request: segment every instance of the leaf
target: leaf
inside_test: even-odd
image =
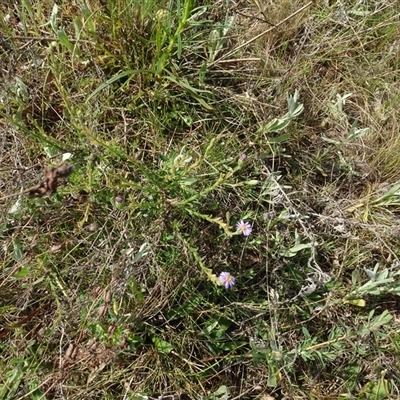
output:
[[[386,325],[392,320],[393,317],[386,309],[382,314],[374,318],[370,323],[369,329],[374,330],[376,330],[380,327]]]
[[[62,160],[63,162],[69,159],[73,156],[73,154],[69,152],[65,152],[67,153],[63,153],[62,156]]]
[[[349,136],[347,137],[347,141],[351,141],[362,137],[366,135],[369,131],[369,128],[355,129],[354,127],[354,130],[351,130]]]
[[[250,186],[254,186],[259,184],[261,182],[257,180],[248,180],[250,181],[245,181],[244,184]]]
[[[210,32],[208,40],[209,46],[208,50],[209,54],[208,62],[213,62],[220,49],[221,48],[219,44],[221,43],[220,39],[220,35],[219,30],[215,29]]]
[[[146,395],[138,394],[134,394],[133,397],[130,397],[130,400],[147,400],[150,398]]]
[[[371,332],[370,330],[364,327],[362,327],[357,330],[357,334],[361,336],[369,335]]]
[[[39,382],[35,380],[35,381],[29,384],[30,394],[29,400],[40,400],[44,398],[44,392],[40,389],[41,386]]]
[[[102,84],[89,95],[86,100],[85,103],[87,103],[95,96],[104,89],[111,85],[113,83],[120,80],[125,77],[129,76],[130,75],[135,75],[139,73],[151,73],[151,71],[147,70],[142,70],[138,69],[140,70],[128,70],[120,73],[107,80],[107,81]]]
[[[22,361],[18,361],[18,364],[11,370],[6,371],[8,372],[3,372],[2,378],[5,382],[4,386],[0,386],[0,399],[8,399],[15,398],[14,396],[19,386],[24,375],[21,365]],[[10,366],[13,360],[18,360],[20,359],[12,359],[10,363]]]
[[[288,113],[286,115],[291,118],[297,117],[298,116],[302,113],[304,108],[303,104],[298,102],[299,98],[299,93],[297,89],[296,89],[293,95],[293,96],[288,95],[287,98],[288,109]]]
[[[305,249],[307,249],[311,248],[312,245],[309,243],[307,244],[298,244],[287,250],[282,253],[283,256],[288,257],[293,257],[299,252]]]
[[[292,252],[296,253],[304,249],[306,249],[311,248],[311,244],[298,244],[289,249],[291,253]]]
[[[25,267],[23,267],[15,274],[12,276],[16,279],[21,279],[28,275],[30,271],[29,268]]]
[[[55,3],[52,10],[49,23],[50,23],[51,27],[52,27],[53,31],[57,33],[56,23],[56,19],[58,11],[58,7],[56,3]]]
[[[355,286],[359,283],[361,279],[359,270],[355,269],[354,271],[353,269],[352,275],[351,282],[352,280],[352,285]]]
[[[16,202],[12,205],[8,211],[9,214],[15,214],[19,212],[21,208],[22,202],[22,196],[19,196]]]
[[[302,329],[303,335],[304,335],[306,339],[311,339],[311,335],[306,327],[303,326]]]
[[[289,133],[285,133],[285,134],[280,135],[275,138],[270,139],[269,138],[268,143],[273,144],[281,143],[286,141],[290,139],[290,135]]]
[[[370,270],[366,268],[364,268],[364,270],[367,274],[369,278],[371,281],[375,281],[376,279],[377,274],[379,267],[379,263],[376,263],[374,270]]]
[[[53,158],[54,156],[58,155],[59,151],[59,148],[55,146],[51,145],[46,145],[48,146],[44,146],[44,150],[49,158]]]
[[[177,33],[176,42],[177,40],[177,55],[178,59],[181,59],[182,53],[182,41],[181,34],[179,33]]]
[[[390,381],[387,380],[383,378],[382,378],[377,381],[373,382],[371,381],[366,384],[363,391],[366,396],[367,399],[380,400],[384,400],[389,398],[388,395],[390,391],[391,385]]]
[[[16,81],[16,85],[15,85],[18,96],[19,97],[25,102],[28,102],[30,98],[29,91],[26,85],[21,78],[16,77],[15,79]]]
[[[321,135],[321,139],[328,143],[334,144],[336,145],[340,145],[341,143],[342,142],[332,139],[322,136]]]
[[[85,19],[85,23],[88,28],[89,31],[92,32],[96,32],[96,27],[93,21],[93,13],[87,6],[84,1],[84,4],[81,9],[83,15]]]
[[[75,37],[78,41],[80,38],[80,32],[81,32],[83,28],[83,24],[81,19],[80,17],[76,17],[73,19],[73,23],[75,32]]]
[[[199,82],[202,86],[204,83],[207,71],[207,64],[206,60],[204,60],[199,71]]]
[[[188,178],[183,180],[182,179],[181,183],[186,186],[189,186],[197,182],[197,178]]]
[[[208,394],[206,397],[203,397],[203,400],[228,400],[230,397],[230,393],[228,388],[224,385],[222,385],[213,393]]]
[[[161,353],[165,354],[169,354],[173,349],[173,347],[169,342],[165,341],[160,338],[156,336],[153,336],[152,339],[156,349]]]
[[[134,263],[138,261],[144,257],[149,253],[150,248],[148,244],[147,243],[143,243],[134,257],[132,261],[132,263]],[[133,253],[134,249],[132,248],[130,248],[125,251],[125,254],[129,256]]]
[[[281,379],[281,374],[277,368],[276,366],[269,366],[269,372],[268,376],[267,385],[269,387],[276,387]]]
[[[57,35],[59,40],[61,44],[67,48],[73,53],[74,47],[70,41],[69,40],[64,30],[61,29],[57,31]]]
[[[291,120],[283,118],[277,119],[275,118],[266,125],[263,129],[263,133],[274,132],[281,130],[285,128],[289,125],[290,121]]]
[[[204,108],[209,110],[213,110],[213,107],[207,104],[204,100],[199,94],[200,93],[211,94],[210,90],[205,90],[197,88],[192,87],[190,84],[182,79],[177,79],[171,72],[167,71],[168,75],[169,76],[165,76],[165,78],[178,85],[187,90]]]
[[[23,258],[24,253],[21,241],[17,236],[13,241],[13,259],[18,262]]]
[[[365,307],[366,303],[364,299],[346,299],[348,300],[344,300],[344,304],[348,304],[360,307]]]

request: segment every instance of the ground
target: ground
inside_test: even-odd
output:
[[[0,399],[200,399],[205,400],[270,399],[399,399],[400,313],[399,226],[400,194],[399,77],[400,36],[399,1],[227,1],[79,0],[58,2],[25,0],[0,3],[0,158],[1,162],[0,367]]]

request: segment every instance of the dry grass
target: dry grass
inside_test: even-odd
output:
[[[397,2],[272,2],[162,3],[130,0],[104,1],[86,3],[77,1],[54,8],[51,2],[0,4],[0,57],[2,82],[0,88],[1,229],[0,300],[0,399],[179,399],[344,399],[394,399],[399,397],[398,276],[398,147],[398,43],[400,39]],[[64,162],[74,165],[74,171],[51,196],[29,198],[18,193],[41,182],[45,168]],[[287,117],[287,97],[298,91],[305,112],[295,118]],[[228,270],[237,280],[230,291],[217,284],[218,274]],[[235,224],[240,220],[250,221],[254,230],[248,238],[235,233]],[[274,117],[290,123],[283,129],[268,128]]]

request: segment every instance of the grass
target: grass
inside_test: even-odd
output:
[[[399,399],[399,241],[398,236],[399,187],[398,174],[399,28],[397,2],[302,2],[298,1],[262,2],[115,0],[59,2],[25,1],[0,5],[0,76],[1,183],[0,346],[0,399],[252,399]],[[71,176],[59,180],[57,191],[49,196],[28,197],[21,192],[47,179],[46,169],[64,163],[74,166]],[[221,272],[229,272],[237,279],[233,288],[226,290],[218,278]],[[238,221],[249,222],[254,230],[246,237],[236,230]]]

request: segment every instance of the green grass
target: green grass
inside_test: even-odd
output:
[[[395,399],[399,397],[399,240],[398,229],[399,195],[399,95],[398,46],[400,36],[397,2],[234,2],[112,0],[60,2],[56,8],[52,2],[26,1],[0,6],[0,155],[1,159],[0,370],[0,399],[154,399],[158,398],[215,400],[244,399]],[[64,162],[75,168],[50,197],[28,197],[20,192],[41,182],[47,168]],[[234,287],[226,291],[217,278],[225,270],[237,278]],[[254,229],[247,238],[235,230],[239,220],[248,221]]]

